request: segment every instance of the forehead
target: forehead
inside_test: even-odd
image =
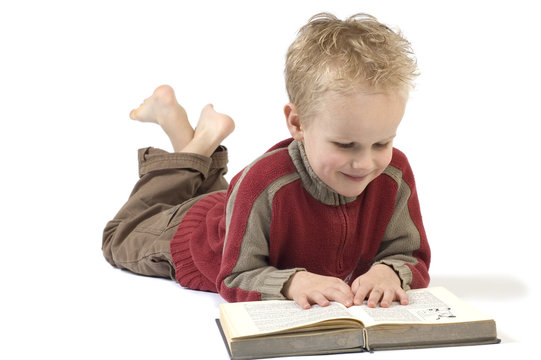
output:
[[[404,114],[407,99],[403,95],[398,92],[370,92],[360,91],[355,93],[342,94],[334,92],[325,93],[320,99],[319,103],[318,110],[310,121],[310,126],[314,126],[318,127],[323,131],[332,136],[357,136],[370,137],[393,136]]]

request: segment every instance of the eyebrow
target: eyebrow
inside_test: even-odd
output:
[[[331,136],[330,141],[347,144],[360,144],[359,142],[355,141],[351,141],[350,139],[338,137],[334,138],[332,138]],[[393,134],[393,135],[385,139],[380,140],[375,142],[375,144],[382,143],[386,143],[390,141],[396,137],[396,134]]]
[[[396,136],[396,134],[395,134],[390,137],[383,140],[378,141],[377,143],[383,143],[388,142],[395,138]]]

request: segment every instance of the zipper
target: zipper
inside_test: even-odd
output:
[[[344,266],[344,262],[343,258],[345,246],[349,231],[348,226],[348,222],[346,206],[342,204],[338,206],[338,210],[341,222],[342,228],[343,229],[341,238],[339,239],[338,248],[338,262],[337,260],[338,267],[338,271],[342,273]]]

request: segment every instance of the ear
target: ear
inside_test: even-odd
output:
[[[284,109],[284,113],[286,118],[287,126],[289,130],[291,135],[295,140],[302,141],[304,136],[296,106],[290,102],[289,104],[285,105]]]

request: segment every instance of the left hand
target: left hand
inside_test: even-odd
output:
[[[384,264],[377,264],[372,266],[369,271],[355,279],[351,287],[354,294],[354,305],[361,305],[367,297],[367,307],[376,308],[379,302],[381,307],[389,307],[394,300],[398,300],[401,305],[407,305],[409,301],[408,296],[401,286],[401,280],[391,267]]]

